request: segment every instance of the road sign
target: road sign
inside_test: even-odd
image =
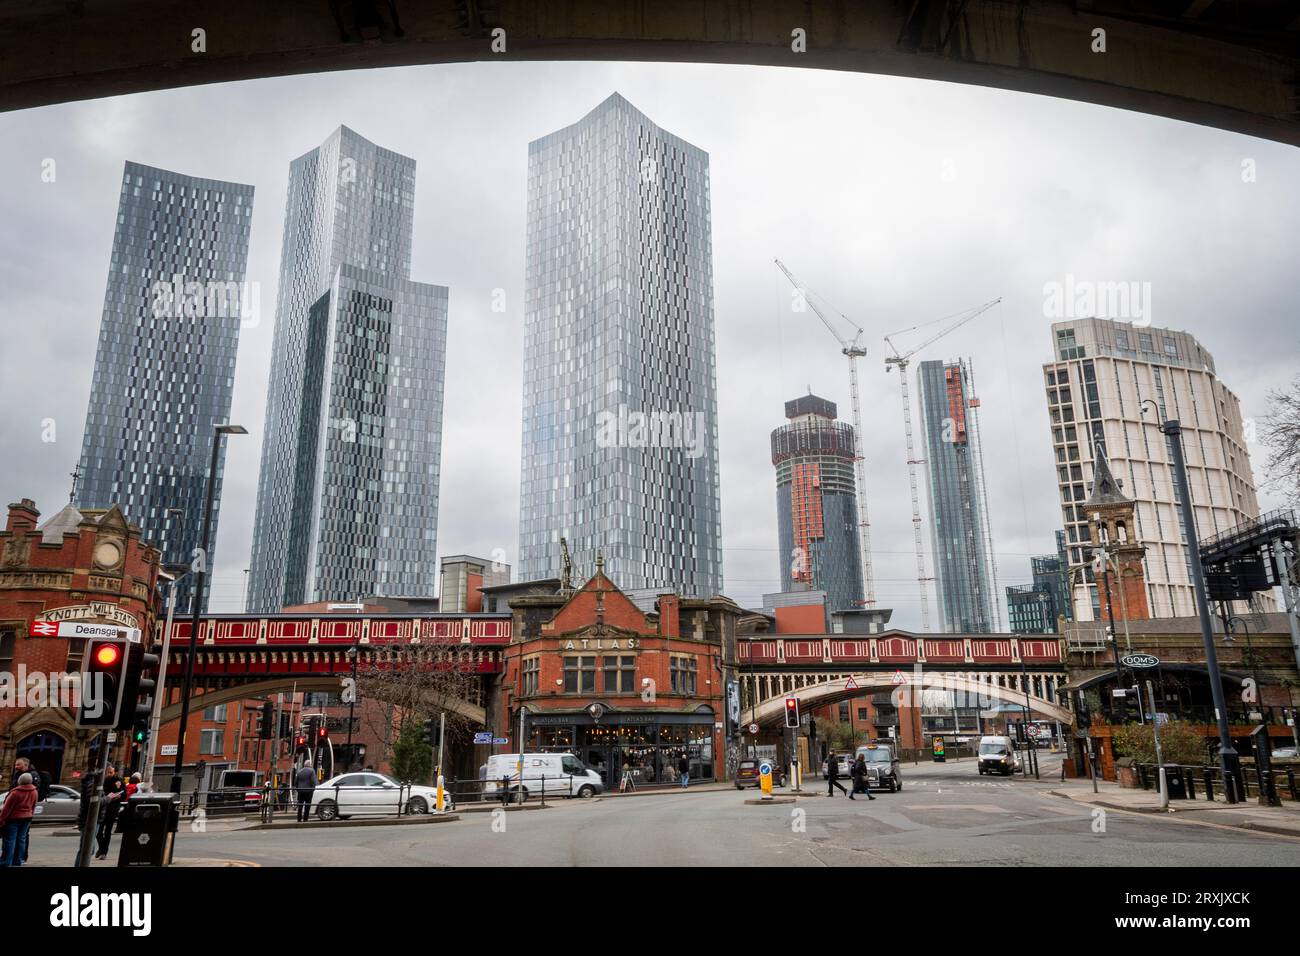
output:
[[[895,672],[892,679],[892,683],[895,685],[907,684],[907,679],[905,675],[900,669]]]
[[[491,744],[493,740],[493,736],[491,732],[475,732],[473,743],[476,745],[486,745]]]
[[[1026,728],[1026,733],[1031,737],[1036,737],[1042,732],[1042,728],[1030,723]]]
[[[1158,666],[1161,662],[1159,658],[1152,654],[1132,654],[1121,657],[1120,661],[1123,666],[1134,668],[1150,668]]]
[[[509,738],[495,738],[491,741],[495,745],[508,745],[510,741],[509,742]]]
[[[762,799],[766,800],[771,798],[772,786],[772,764],[765,759],[760,763],[759,770],[760,787],[762,792]]]
[[[748,726],[748,730],[751,735],[757,735],[759,731],[759,725],[756,723],[750,723]]]
[[[846,679],[845,688],[843,689],[848,690],[857,689],[858,685],[852,676]]]
[[[37,620],[30,623],[29,636],[34,637],[116,638],[121,638],[136,643],[140,642],[140,630],[136,628],[126,628],[113,625],[89,622],[69,621],[58,622]]]

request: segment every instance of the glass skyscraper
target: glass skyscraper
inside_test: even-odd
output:
[[[525,339],[519,568],[523,580],[560,575],[559,538],[566,537],[578,574],[593,573],[597,552],[604,552],[606,573],[623,589],[674,589],[685,595],[711,595],[722,588],[709,169],[707,153],[658,127],[616,93],[575,124],[529,143]]]
[[[290,604],[357,599],[369,595],[433,597],[437,589],[436,543],[446,342],[448,289],[409,280],[416,161],[373,144],[342,126],[320,146],[291,163],[247,610],[270,613]]]
[[[836,421],[836,404],[811,394],[784,404],[788,423],[771,432],[772,461],[776,471],[782,590],[811,589],[825,591],[828,611],[854,610],[864,605],[854,473],[856,449],[852,425]]]
[[[194,177],[127,161],[124,172],[80,461],[77,503],[86,509],[119,505],[128,520],[142,527],[144,538],[161,550],[164,565],[190,564],[199,544],[214,427],[229,420],[242,316],[255,306],[255,296],[244,283],[254,190],[252,186]],[[224,446],[218,466],[207,568],[212,570],[221,492]],[[178,608],[186,609],[191,597],[186,576],[177,587]]]
[[[943,630],[950,633],[988,633],[1000,630],[990,531],[987,520],[982,460],[969,365],[963,360],[953,363],[932,360],[920,363],[917,372],[926,459],[926,472],[937,589]]]

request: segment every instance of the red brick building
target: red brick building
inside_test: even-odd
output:
[[[607,787],[618,788],[626,777],[639,786],[677,783],[679,759],[688,758],[692,780],[724,778],[728,772],[727,683],[735,657],[736,624],[746,612],[726,597],[691,599],[667,593],[658,597],[655,611],[645,612],[607,578],[598,557],[596,574],[580,589],[512,596],[510,604],[514,619],[513,636],[505,654],[503,678],[491,707],[496,733],[517,742],[520,706],[527,710],[525,751],[569,751],[604,776]]]
[[[142,540],[140,528],[127,522],[119,508],[80,511],[69,504],[42,525],[34,501],[25,499],[9,505],[5,529],[0,534],[0,673],[6,681],[4,707],[0,707],[0,765],[6,774],[17,756],[27,756],[56,782],[69,783],[86,767],[90,735],[76,729],[68,701],[50,700],[27,707],[32,682],[80,672],[83,639],[28,636],[32,621],[86,621],[139,629],[147,642],[160,607],[157,586],[160,553]],[[114,748],[114,757],[129,759],[126,740]]]

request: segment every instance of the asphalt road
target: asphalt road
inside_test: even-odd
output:
[[[295,866],[582,865],[621,866],[695,865],[904,866],[989,865],[1300,866],[1300,840],[1115,811],[1100,811],[1047,793],[1058,784],[1059,764],[1044,758],[1043,781],[980,777],[972,761],[903,767],[905,787],[899,794],[880,793],[874,802],[823,797],[825,782],[815,778],[804,781],[810,795],[780,806],[746,806],[756,791],[719,790],[556,802],[546,809],[505,814],[475,813],[444,824],[191,833],[183,823],[176,850],[177,861]],[[30,863],[66,866],[75,852],[74,839],[36,831]]]

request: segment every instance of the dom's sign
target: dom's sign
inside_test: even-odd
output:
[[[1132,654],[1121,657],[1120,661],[1122,665],[1129,667],[1142,669],[1156,667],[1161,663],[1159,658],[1155,656],[1147,654]]]

